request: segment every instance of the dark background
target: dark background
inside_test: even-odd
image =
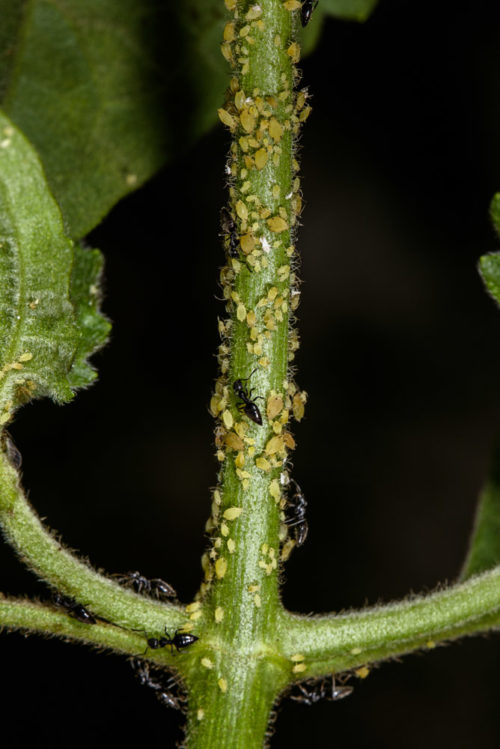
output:
[[[484,481],[500,415],[500,314],[483,289],[475,267],[480,254],[500,248],[488,220],[488,203],[500,184],[500,3],[421,3],[411,0],[385,0],[365,26],[328,21],[318,50],[303,64],[304,78],[314,97],[314,111],[303,133],[301,154],[305,207],[299,243],[303,259],[298,382],[311,394],[304,421],[296,428],[295,476],[309,500],[310,537],[288,563],[284,601],[292,611],[319,612],[388,601],[456,578],[465,554],[478,491]],[[106,253],[106,313],[115,323],[110,345],[94,359],[100,373],[99,382],[63,409],[44,401],[24,408],[11,432],[24,457],[24,482],[39,513],[68,543],[111,572],[134,569],[170,580],[185,602],[196,592],[216,464],[212,456],[212,422],[207,407],[216,370],[218,273],[224,258],[218,237],[218,212],[225,199],[223,172],[227,139],[220,126],[143,190],[123,201],[89,239]],[[500,643],[493,637],[473,639],[378,668],[346,701],[307,707],[286,702],[280,707],[273,747],[338,746],[346,749],[495,748],[499,744],[497,679]],[[125,660],[96,654],[84,648],[10,634],[1,639],[4,716],[3,729],[8,746],[22,746],[35,737],[39,747],[130,745],[173,746],[180,737],[179,720],[136,683]],[[4,546],[0,550],[0,588],[7,593],[47,597],[47,592]]]

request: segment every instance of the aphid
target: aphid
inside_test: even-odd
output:
[[[92,624],[96,624],[96,619],[93,614],[86,609],[83,605],[75,601],[72,598],[64,596],[59,593],[55,593],[53,597],[54,604],[59,607],[66,609],[70,616],[83,623]]]
[[[6,431],[2,438],[3,447],[6,453],[8,459],[13,468],[17,470],[21,469],[22,461],[22,456],[20,452],[14,443],[10,435]]]
[[[302,4],[301,13],[301,21],[303,28],[308,24],[315,9],[319,1],[320,0],[304,0]]]
[[[176,590],[170,584],[159,578],[148,579],[137,571],[133,571],[125,574],[116,574],[112,576],[118,581],[116,582],[132,588],[139,594],[145,594],[152,597],[153,596],[159,599],[173,599],[177,598]]]
[[[305,516],[307,507],[307,502],[303,493],[296,481],[293,479],[289,479],[295,486],[295,491],[291,498],[288,499],[288,508],[291,509],[293,514],[285,520],[287,526],[295,529],[294,534],[297,546],[301,546],[306,540],[308,533],[308,523]]]
[[[171,638],[166,628],[165,633],[166,637],[156,638],[152,637],[147,639],[147,644],[150,649],[155,650],[170,646],[172,653],[174,648],[179,652],[183,649],[189,646],[199,639],[198,637],[189,633],[183,632],[176,630],[173,637]]]
[[[258,396],[252,400],[251,395],[252,391],[247,389],[243,386],[243,382],[249,379],[253,375],[256,370],[254,369],[250,375],[246,378],[234,380],[233,387],[236,396],[243,402],[238,405],[238,409],[258,425],[262,425],[262,417],[260,411],[255,402],[258,399],[265,399],[261,396]]]
[[[150,665],[142,660],[136,659],[131,661],[132,667],[140,681],[141,685],[149,687],[155,691],[157,699],[164,705],[171,708],[180,710],[183,699],[177,692],[179,684],[175,676],[170,676],[166,681],[162,679],[159,672],[152,675]]]
[[[227,207],[223,207],[220,213],[222,233],[221,236],[228,239],[226,246],[227,251],[229,256],[238,260],[240,256],[238,245],[239,245],[239,239],[236,227],[236,223],[233,217]]]
[[[343,699],[352,693],[354,687],[348,686],[336,686],[335,676],[331,675],[331,690],[327,685],[329,681],[325,679],[318,683],[314,684],[309,683],[305,684],[297,684],[300,694],[290,694],[291,699],[302,703],[309,706],[318,702],[323,699],[331,701],[337,701]]]

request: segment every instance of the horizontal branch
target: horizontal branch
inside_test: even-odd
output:
[[[97,572],[62,545],[52,533],[45,528],[27,500],[20,486],[17,474],[4,453],[0,451],[0,522],[8,542],[12,545],[24,563],[44,581],[66,596],[73,598],[99,617],[123,627],[151,633],[163,633],[165,629],[175,630],[187,622],[181,606],[162,602],[138,595],[132,590],[119,585],[111,579]]]
[[[299,660],[305,666],[300,673],[300,679],[348,670],[367,664],[395,657],[420,649],[429,649],[441,642],[468,635],[483,633],[500,627],[500,566],[493,570],[470,579],[466,582],[426,596],[410,598],[401,602],[350,613],[313,618],[283,613],[281,627],[284,654],[293,661],[297,659],[297,653],[304,657]]]

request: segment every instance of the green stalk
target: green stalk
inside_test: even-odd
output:
[[[286,426],[299,394],[288,380],[290,307],[294,277],[291,265],[294,252],[292,235],[299,201],[298,181],[294,184],[293,140],[298,124],[294,78],[292,13],[278,0],[264,0],[258,4],[249,2],[225,3],[235,16],[225,27],[223,52],[234,67],[226,106],[218,113],[233,135],[228,165],[231,173],[227,222],[234,227],[227,238],[228,264],[220,274],[230,317],[221,326],[223,340],[219,358],[222,372],[211,407],[220,422],[216,433],[221,466],[219,487],[216,492],[209,526],[213,531],[213,545],[205,559],[204,641],[201,674],[193,675],[188,724],[189,747],[228,746],[261,747],[273,704],[291,670],[276,648],[278,638],[280,534],[283,508],[280,477],[286,467],[287,446],[294,445]],[[238,397],[233,386],[239,379],[248,405]],[[255,405],[261,414],[262,424],[255,423]]]

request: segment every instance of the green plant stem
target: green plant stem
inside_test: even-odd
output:
[[[465,583],[440,591],[425,597],[419,597],[388,605],[337,616],[309,618],[283,613],[283,651],[290,656],[298,652],[304,655],[307,669],[302,676],[320,676],[330,672],[338,672],[401,655],[418,649],[433,648],[436,644],[463,636],[485,632],[500,627],[500,566],[491,571],[470,579]]]

